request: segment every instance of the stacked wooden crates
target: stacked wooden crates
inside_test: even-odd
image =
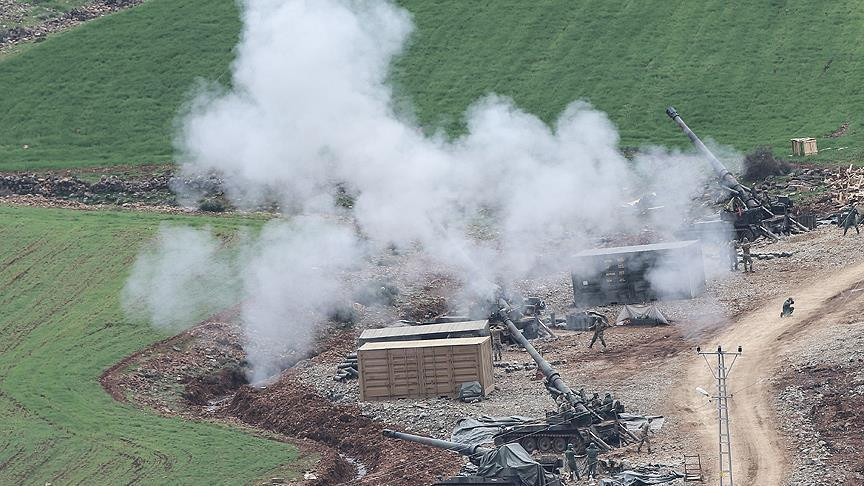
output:
[[[812,155],[818,153],[817,146],[815,138],[794,138],[791,139],[793,155],[802,156]]]
[[[491,337],[479,337],[383,342],[369,342],[361,346],[358,351],[360,396],[361,401],[395,398],[413,398],[446,396],[455,398],[462,383],[479,382],[486,396],[494,387],[494,377],[492,365]]]

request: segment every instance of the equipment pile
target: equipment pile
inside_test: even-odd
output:
[[[341,363],[337,365],[337,371],[333,378],[334,381],[345,382],[353,379],[357,379],[359,375],[358,368],[358,357],[356,352],[352,352],[347,355]]]

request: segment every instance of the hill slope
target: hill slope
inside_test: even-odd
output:
[[[550,0],[539,2],[500,0],[479,2],[400,0],[414,15],[417,30],[410,49],[394,68],[399,92],[412,101],[425,127],[444,126],[458,132],[463,111],[473,101],[490,91],[513,97],[521,106],[551,122],[568,102],[582,97],[608,113],[621,130],[623,146],[655,144],[686,146],[686,141],[662,113],[667,104],[674,104],[697,133],[743,150],[767,143],[786,156],[789,137],[826,135],[849,121],[849,129],[842,139],[820,138],[821,148],[850,147],[844,152],[826,152],[824,157],[848,158],[864,150],[864,131],[858,130],[864,101],[856,82],[864,76],[864,12],[854,0],[825,3],[812,0],[729,2]],[[0,128],[0,168],[155,162],[171,159],[172,118],[198,75],[213,80],[225,74],[240,24],[232,0],[151,0],[146,4],[75,29],[0,62],[0,109],[7,121]]]
[[[209,223],[219,230],[232,232],[236,224],[223,219],[180,218],[148,214],[70,211],[0,207],[0,227],[4,228],[0,244],[0,384],[0,484],[130,484],[138,481],[153,484],[244,484],[297,459],[296,449],[290,445],[257,438],[217,425],[161,417],[114,401],[99,385],[99,374],[123,357],[163,337],[146,324],[130,324],[119,309],[119,292],[140,244],[151,236],[162,222],[175,220],[188,224]]]

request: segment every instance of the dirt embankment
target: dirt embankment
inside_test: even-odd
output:
[[[387,425],[362,414],[361,410],[354,404],[335,404],[320,395],[312,388],[298,380],[294,372],[290,371],[283,374],[277,382],[261,390],[245,386],[236,393],[225,413],[248,424],[292,437],[308,439],[332,448],[340,454],[361,462],[368,470],[368,474],[352,481],[354,470],[349,476],[342,467],[336,471],[324,471],[332,481],[348,481],[354,484],[377,484],[404,485],[430,484],[437,476],[455,473],[461,466],[461,461],[450,452],[384,438],[380,433]]]
[[[295,370],[286,371],[273,383],[261,388],[247,385],[243,369],[245,356],[241,348],[242,335],[229,312],[155,344],[122,360],[103,373],[100,383],[116,399],[150,407],[162,414],[178,416],[193,420],[217,420],[248,425],[267,432],[268,436],[297,443],[306,454],[315,453],[321,457],[314,471],[314,484],[428,484],[438,475],[453,474],[463,462],[449,452],[383,438],[380,431],[386,428],[404,429],[398,424],[393,425],[365,416],[356,404],[336,404],[296,378]],[[322,360],[332,361],[353,349],[356,335],[350,331],[323,333],[318,342]],[[310,357],[301,353],[292,360],[286,355],[289,364]]]

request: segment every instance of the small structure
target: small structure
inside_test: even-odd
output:
[[[369,329],[363,331],[357,341],[361,345],[371,342],[381,342],[404,341],[469,337],[481,337],[490,335],[488,320],[477,320],[473,321],[451,322],[444,323]]]
[[[791,139],[793,155],[800,156],[806,156],[816,154],[818,153],[817,146],[815,138],[795,138]]]
[[[585,250],[575,255],[572,268],[572,280],[575,304],[583,306],[591,306],[611,304],[629,304],[647,302],[659,299],[688,299],[699,295],[705,290],[705,278],[701,247],[699,241],[691,240],[643,245]]]
[[[465,338],[380,342],[368,342],[358,349],[360,400],[377,400],[393,398],[457,396],[462,383],[479,382],[485,397],[494,387],[494,377],[492,362],[491,337],[486,336]]]
[[[616,321],[616,325],[652,325],[669,324],[667,319],[657,307],[655,303],[644,305],[624,305],[618,315]]]

